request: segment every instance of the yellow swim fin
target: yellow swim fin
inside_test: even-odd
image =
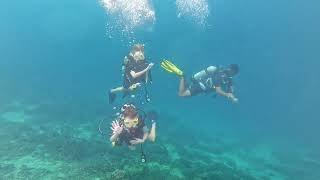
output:
[[[170,68],[171,67],[167,66],[167,64],[163,62],[161,63],[161,67],[165,70],[170,73],[174,73],[173,72]]]
[[[161,63],[161,67],[168,72],[171,73],[175,74],[179,76],[183,76],[183,73],[178,67],[168,60],[163,60]]]

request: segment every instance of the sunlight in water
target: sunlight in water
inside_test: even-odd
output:
[[[207,19],[209,15],[209,9],[207,0],[176,0],[177,12],[178,19],[179,18],[185,18],[201,26],[206,26],[207,24]]]
[[[156,19],[154,10],[149,0],[100,0],[107,13],[109,17],[111,22],[107,23],[107,34],[111,39],[115,31],[121,32],[122,35],[127,37],[132,35],[136,29],[142,27],[148,29],[154,24]]]

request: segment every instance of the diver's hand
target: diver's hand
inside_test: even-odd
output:
[[[142,85],[140,84],[142,83],[136,83],[132,85],[128,88],[131,90],[133,90]]]
[[[239,101],[238,98],[237,98],[231,93],[227,93],[227,96],[232,102],[237,103]]]
[[[150,63],[147,68],[147,70],[150,70],[154,65],[154,63]]]
[[[239,102],[238,98],[233,97],[232,100],[232,102],[237,103]]]
[[[112,121],[112,125],[111,130],[113,131],[112,134],[115,135],[116,134],[117,135],[121,134],[123,130],[123,126],[119,124],[119,121]]]
[[[134,140],[130,140],[130,143],[133,145],[141,144],[145,142],[144,141],[143,139],[135,138]]]
[[[156,121],[155,120],[151,120],[152,122],[152,126],[156,126]]]

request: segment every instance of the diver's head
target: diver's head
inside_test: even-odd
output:
[[[145,60],[144,51],[144,45],[142,44],[134,44],[133,46],[130,54],[132,54],[133,59],[138,62],[140,62],[144,60]]]
[[[134,51],[133,57],[136,62],[141,62],[145,60],[145,58],[144,53],[140,51],[136,51],[135,53]]]
[[[214,74],[214,72],[215,72],[217,68],[214,66],[208,66],[210,67],[206,67],[208,68],[206,69],[209,74]]]
[[[128,105],[123,107],[123,113],[122,111],[124,126],[127,128],[133,128],[137,126],[139,122],[138,112],[135,106],[133,105]]]
[[[230,64],[224,71],[228,77],[232,77],[238,74],[239,72],[239,68],[238,64]]]
[[[138,51],[142,51],[140,52],[144,53],[144,44],[134,44],[132,47],[131,53],[132,52],[133,53]]]

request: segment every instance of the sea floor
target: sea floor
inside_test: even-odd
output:
[[[309,157],[307,152],[295,152],[289,153],[277,151],[272,144],[265,143],[243,144],[241,139],[222,136],[196,138],[186,129],[181,127],[178,133],[174,127],[159,130],[157,142],[144,144],[144,150],[147,157],[147,162],[142,164],[140,157],[141,153],[139,147],[134,152],[125,147],[112,148],[108,141],[108,137],[101,135],[98,131],[98,124],[103,115],[92,116],[88,114],[80,117],[77,113],[70,113],[64,109],[69,105],[57,105],[45,104],[37,105],[27,104],[16,101],[0,107],[0,179],[80,179],[97,180],[101,179],[120,180],[177,180],[182,179],[199,180],[204,179],[213,180],[247,180],[254,179],[269,180],[302,179],[319,180],[320,162]],[[165,114],[159,118],[167,118],[171,115]]]

